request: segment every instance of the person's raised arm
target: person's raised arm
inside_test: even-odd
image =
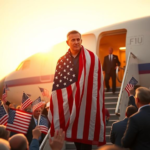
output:
[[[61,150],[64,144],[65,137],[65,133],[61,128],[60,130],[56,130],[54,134],[54,138],[52,139],[51,137],[49,140],[49,144],[52,150]]]

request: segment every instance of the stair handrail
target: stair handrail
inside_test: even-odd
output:
[[[126,65],[124,74],[121,86],[121,89],[120,90],[118,99],[115,111],[115,114],[120,116],[119,112],[119,108],[121,101],[123,92],[125,91],[125,85],[127,81],[126,80],[128,72],[128,70],[130,62],[131,57],[135,59],[136,58],[138,58],[131,52],[130,51],[128,56]]]
[[[122,83],[122,82],[119,78],[118,73],[120,69],[123,70],[125,70],[125,67],[123,68],[119,66],[117,66],[116,69],[116,77],[118,81],[118,82]]]

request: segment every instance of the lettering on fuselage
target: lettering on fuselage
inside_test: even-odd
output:
[[[131,36],[133,37],[128,37],[127,40],[127,45],[139,45],[143,44],[144,40],[144,36]]]

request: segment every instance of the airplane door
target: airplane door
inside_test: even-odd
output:
[[[119,29],[121,30],[117,30],[102,32],[99,36],[99,46],[97,50],[97,53],[102,64],[103,64],[104,60],[104,57],[109,54],[108,51],[109,47],[112,47],[113,49],[113,54],[118,56],[119,60],[121,64],[120,66],[121,68],[125,68],[126,62],[126,56],[125,49],[120,49],[123,47],[125,48],[126,46],[126,36],[127,30],[125,29]],[[124,73],[124,70],[120,69],[120,71],[118,73],[119,80],[122,81]],[[116,81],[116,87],[120,87],[121,85],[121,84],[117,79]],[[112,82],[113,81],[109,80],[110,84],[110,87],[112,87]]]

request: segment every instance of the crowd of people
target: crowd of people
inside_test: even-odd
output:
[[[140,149],[146,150],[150,149],[150,129],[149,131],[150,123],[149,117],[150,115],[150,90],[144,87],[140,87],[136,89],[134,101],[136,107],[133,105],[129,105],[126,110],[126,115],[125,119],[122,120],[114,123],[112,126],[110,137],[111,141],[114,145],[106,145],[99,148],[99,150],[122,150],[125,148],[129,148],[132,150],[142,150]],[[3,150],[29,150],[27,149],[34,150],[39,150],[40,141],[42,138],[42,134],[39,127],[35,125],[34,127],[30,129],[29,134],[31,135],[15,134],[10,137],[10,132],[6,130],[6,126],[0,125],[0,149]],[[61,129],[55,131],[54,138],[50,138],[49,140],[49,144],[52,150],[61,150],[64,144],[65,136],[65,132]],[[41,108],[37,108],[35,112],[33,112],[33,118],[36,119],[41,113]],[[131,94],[133,89],[131,89]]]

